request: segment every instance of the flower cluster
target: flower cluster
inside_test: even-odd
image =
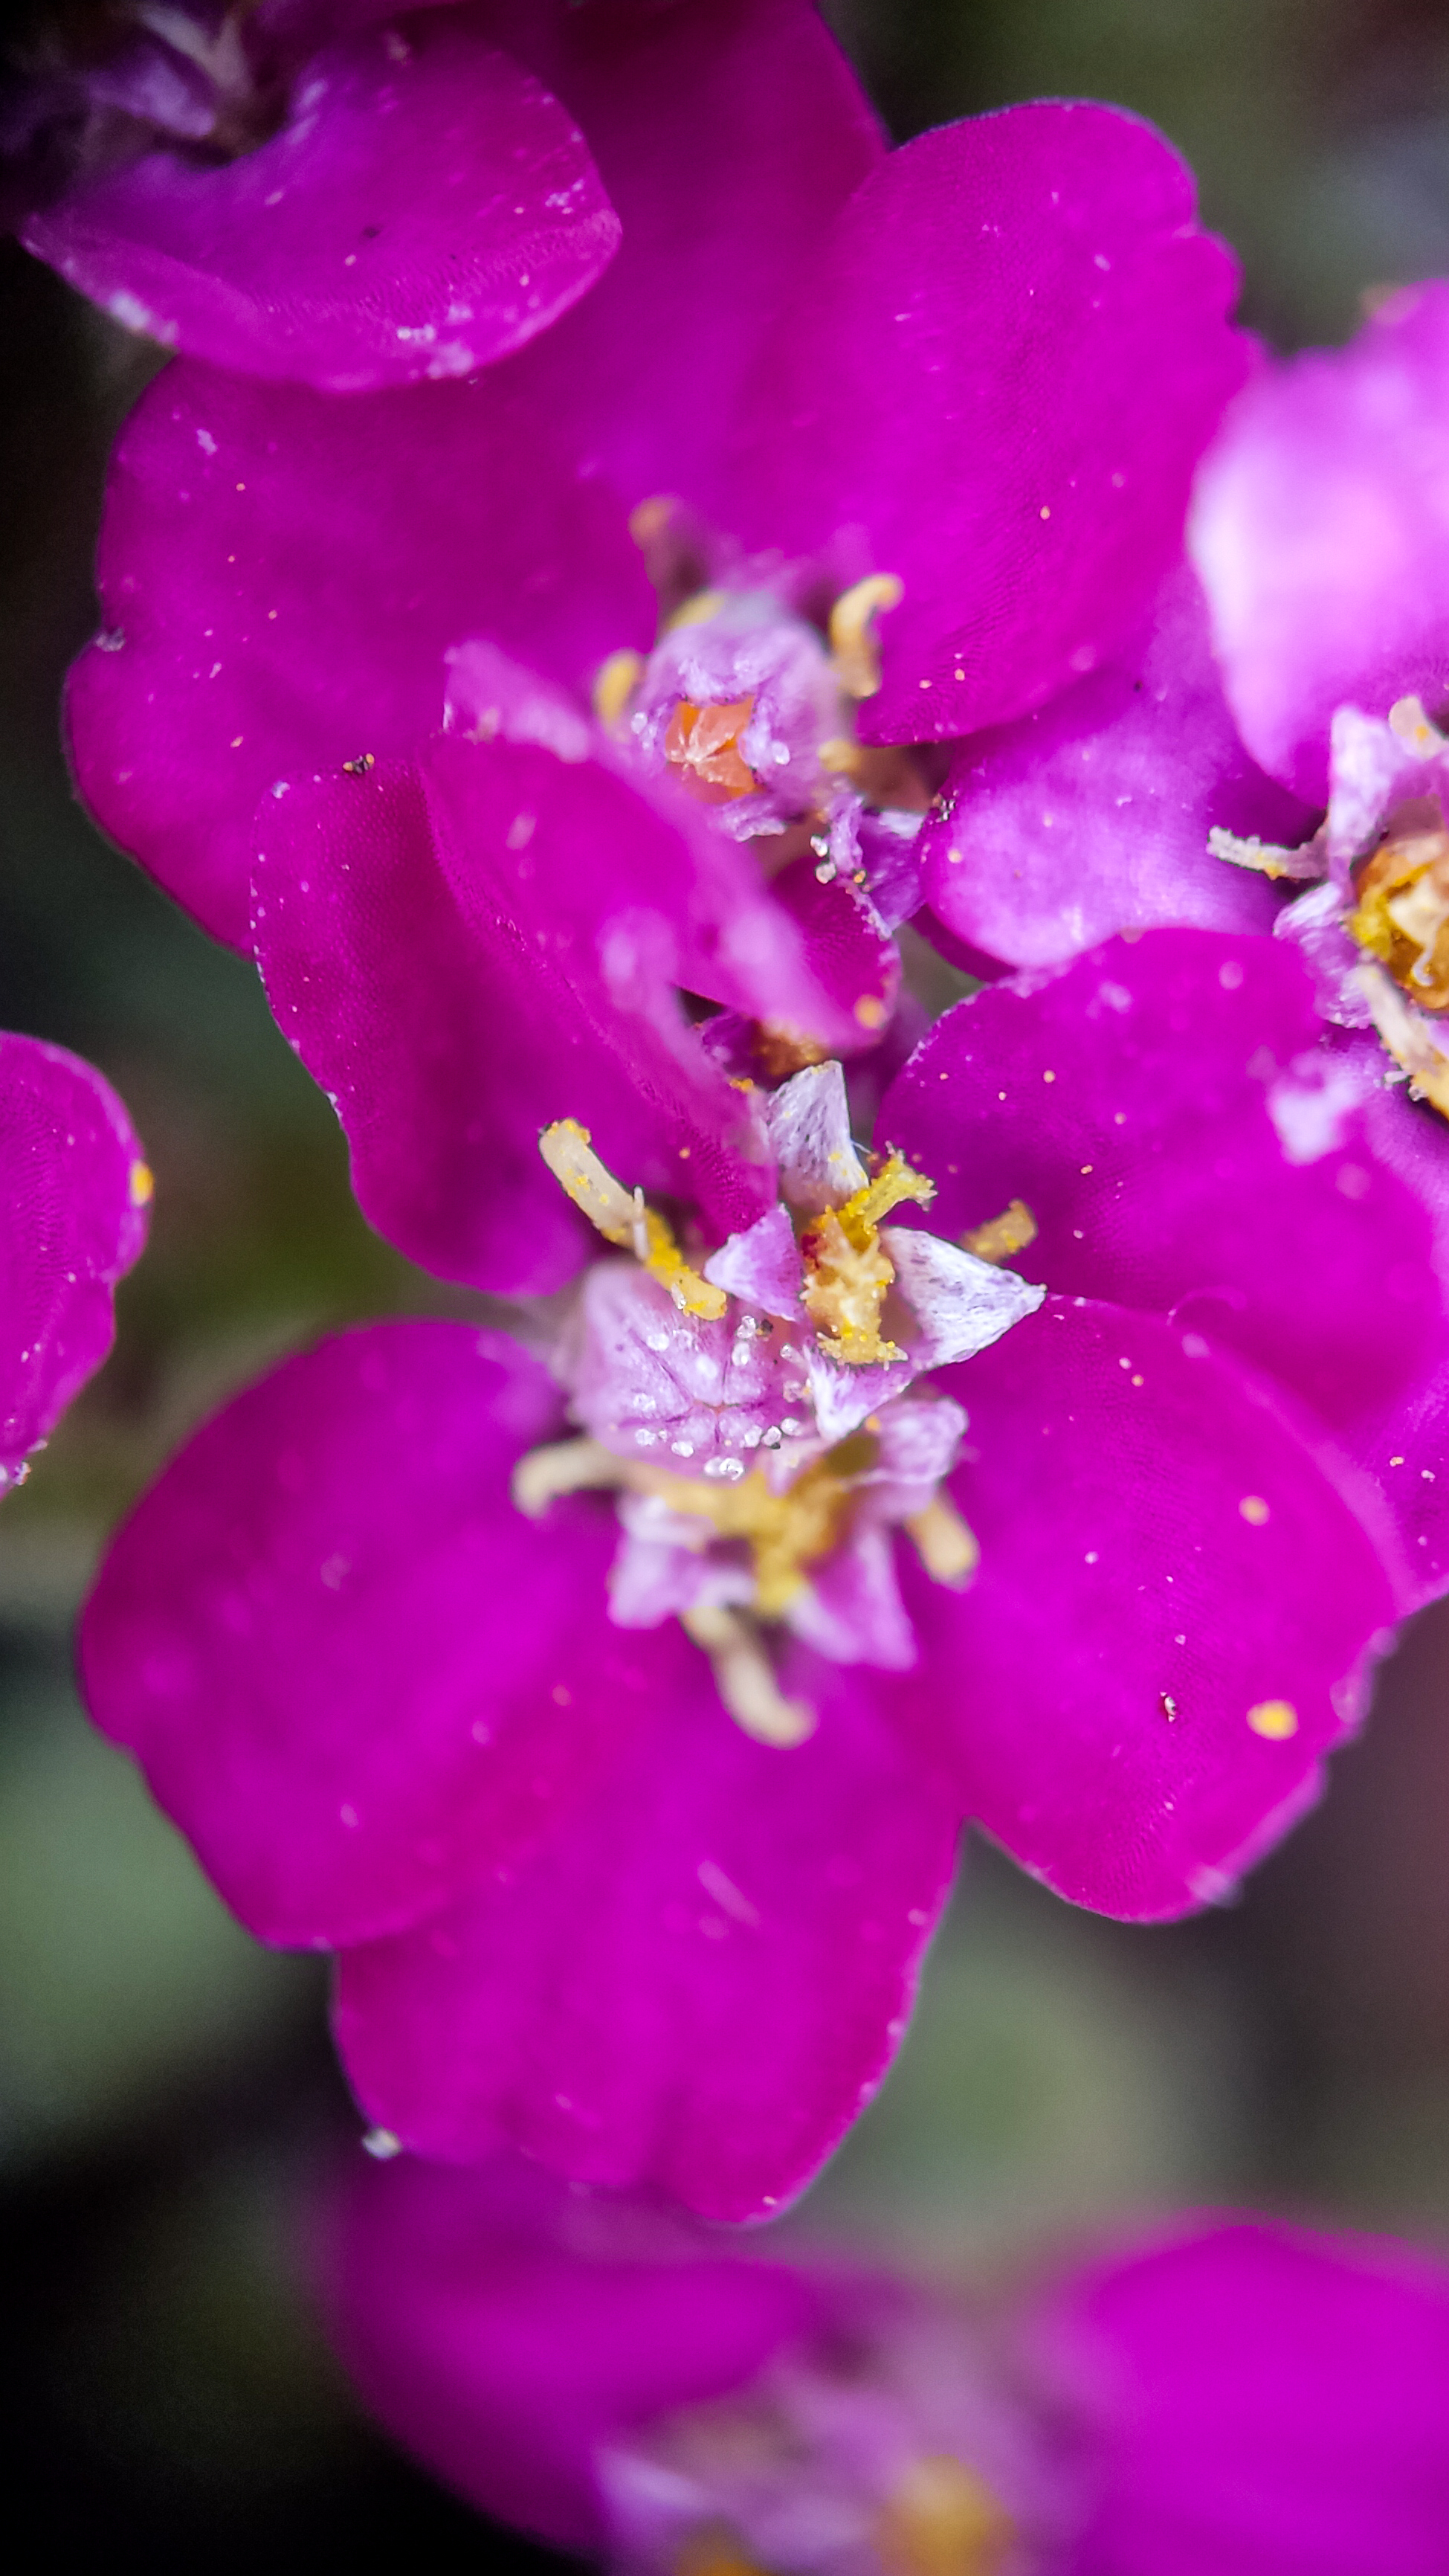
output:
[[[25,225],[30,247],[181,352],[142,399],[115,456],[100,553],[104,626],[69,685],[75,774],[96,817],[207,927],[255,960],[280,1029],[337,1108],[363,1213],[424,1269],[494,1299],[487,1319],[368,1323],[287,1360],[187,1444],[115,1539],[82,1623],[88,1702],[260,1937],[338,1952],[338,2044],[379,2137],[465,2165],[514,2149],[580,2183],[653,2190],[715,2220],[771,2213],[817,2170],[890,2062],[968,1821],[1070,1900],[1146,1922],[1218,1899],[1315,1796],[1397,1619],[1449,1582],[1439,1463],[1449,1408],[1449,1148],[1401,1083],[1449,1111],[1449,749],[1428,715],[1446,685],[1422,574],[1446,542],[1416,427],[1449,365],[1439,293],[1391,306],[1347,358],[1267,370],[1231,323],[1232,263],[1196,226],[1188,174],[1150,128],[1096,105],[1024,106],[886,147],[845,65],[806,0],[601,0],[408,11],[272,0],[250,12],[168,11],[111,95],[126,130]],[[814,2361],[788,2365],[849,2513],[977,2514],[974,2566],[1048,2563],[1074,2507],[961,2346],[936,2395],[955,2430],[913,2423],[933,2323],[905,2321],[862,2326],[879,2443],[853,2458]],[[629,2563],[680,2563],[645,2449],[617,2488]],[[985,986],[933,1015],[902,969],[904,925]],[[854,2568],[753,2532],[785,2507],[767,2477],[717,2506],[768,2558]],[[1396,539],[1324,544],[1385,483],[1402,502]],[[1234,2264],[1321,2276],[1315,2253],[1228,2237]]]

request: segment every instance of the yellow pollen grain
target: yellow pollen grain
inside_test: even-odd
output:
[[[859,997],[854,1006],[854,1017],[861,1026],[869,1030],[879,1029],[886,1017],[886,1004],[879,996],[867,994]]]
[[[1251,1730],[1267,1741],[1287,1741],[1298,1732],[1299,1720],[1294,1704],[1282,1699],[1272,1699],[1252,1705],[1247,1712],[1247,1722]]]
[[[154,1196],[154,1175],[144,1160],[138,1159],[131,1164],[128,1176],[129,1194],[132,1206],[139,1209],[150,1204]]]
[[[1251,1526],[1261,1527],[1270,1520],[1270,1506],[1262,1496],[1249,1495],[1241,1499],[1238,1507],[1242,1518]]]
[[[716,1321],[727,1312],[727,1294],[706,1280],[684,1259],[665,1220],[645,1206],[641,1192],[628,1193],[592,1151],[589,1131],[574,1119],[564,1119],[544,1130],[539,1141],[541,1157],[569,1196],[606,1240],[631,1250],[644,1269],[664,1286],[681,1311]]]
[[[845,693],[859,700],[876,695],[881,685],[880,653],[873,622],[878,614],[897,607],[903,595],[903,583],[893,573],[867,576],[838,597],[829,614],[828,633],[836,674]]]

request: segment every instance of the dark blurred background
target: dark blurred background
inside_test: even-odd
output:
[[[117,1354],[0,1515],[0,2258],[7,2521],[25,2566],[101,2546],[111,2567],[251,2569],[267,2550],[326,2570],[548,2563],[441,2496],[360,2422],[308,2319],[291,2255],[301,2207],[330,2154],[355,2152],[357,2124],[330,2062],[320,1966],[261,1953],[230,1922],[124,1762],[89,1735],[70,1684],[69,1624],[107,1527],[185,1428],[283,1348],[333,1322],[440,1298],[371,1237],[353,1210],[334,1121],[276,1033],[250,969],[212,946],[91,832],[71,799],[55,722],[61,672],[91,627],[90,561],[108,441],[156,362],[7,242],[0,242],[0,492],[0,1024],[69,1043],[105,1068],[137,1116],[158,1180],[152,1249],[122,1293]],[[982,1849],[935,1953],[917,2023],[884,2094],[791,2226],[842,2231],[913,2261],[993,2268],[1022,2248],[1137,2211],[1233,2199],[1444,2240],[1449,2221],[1449,1611],[1423,1620],[1384,1675],[1366,1739],[1334,1764],[1332,1796],[1228,1909],[1174,1929],[1138,1933],[1070,1912]],[[1206,215],[1241,251],[1248,317],[1280,346],[1347,336],[1368,291],[1449,268],[1449,14],[1437,0],[837,0],[830,13],[896,135],[1017,98],[1065,93],[1120,100],[1158,121],[1198,168]]]

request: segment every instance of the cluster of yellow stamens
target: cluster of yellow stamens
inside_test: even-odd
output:
[[[881,1335],[881,1321],[886,1295],[895,1278],[895,1267],[879,1241],[879,1222],[896,1207],[908,1201],[927,1206],[934,1195],[934,1183],[911,1168],[899,1154],[892,1154],[875,1177],[837,1209],[824,1211],[807,1229],[801,1244],[805,1265],[802,1298],[823,1350],[834,1359],[856,1365],[903,1359],[906,1353]]]

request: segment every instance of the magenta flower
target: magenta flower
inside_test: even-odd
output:
[[[887,1094],[873,1176],[851,1143],[838,1067],[809,1067],[771,1093],[715,1071],[705,1045],[651,1001],[649,942],[595,943],[572,854],[590,846],[606,883],[625,787],[605,770],[502,737],[444,740],[421,771],[378,769],[279,800],[284,902],[259,920],[275,1007],[343,1109],[375,1219],[458,1277],[577,1289],[525,1348],[465,1323],[383,1323],[322,1345],[253,1388],[184,1450],[116,1541],[83,1624],[85,1686],[99,1724],[133,1751],[235,1910],[267,1940],[339,1948],[338,2041],[368,2115],[425,2153],[470,2160],[503,2139],[596,2182],[652,2182],[711,2215],[750,2216],[796,2190],[852,2119],[889,2059],[967,1814],[1073,1899],[1139,1919],[1177,1914],[1218,1894],[1314,1795],[1323,1754],[1356,1721],[1369,1652],[1395,1609],[1394,1534],[1366,1523],[1330,1443],[1411,1378],[1441,1330],[1422,1211],[1345,1119],[1340,1143],[1303,1158],[1293,1123],[1314,1115],[1313,1000],[1301,963],[1269,943],[1181,933],[1104,951],[1052,982],[982,994],[941,1021]],[[1043,1294],[1005,1265],[1027,1245]]]
[[[563,2548],[648,2576],[707,2561],[844,2576],[946,2564],[984,2576],[1358,2576],[1439,2576],[1449,2524],[1449,2278],[1442,2265],[1386,2241],[1320,2235],[1254,2220],[1211,2220],[1060,2274],[1055,2285],[984,2321],[961,2300],[821,2261],[735,2250],[650,2208],[570,2194],[507,2159],[475,2177],[395,2164],[357,2176],[331,2211],[319,2269],[332,2338],[366,2402],[398,2440],[481,2509]]]
[[[1361,1104],[1380,1155],[1410,1182],[1434,1217],[1439,1275],[1449,1280],[1449,1136],[1449,751],[1424,706],[1442,707],[1449,675],[1444,638],[1449,552],[1439,455],[1449,380],[1449,288],[1437,283],[1394,296],[1346,351],[1311,353],[1258,376],[1238,398],[1199,474],[1189,535],[1208,604],[1184,572],[1148,647],[1139,692],[1100,676],[1030,721],[963,751],[922,843],[926,897],[955,934],[1016,965],[1069,956],[1111,927],[1181,919],[1273,930],[1300,947],[1312,966],[1324,1025],[1319,1076],[1325,1133]],[[1442,1474],[1449,1431],[1449,1372],[1436,1351],[1415,1384],[1359,1425],[1350,1445],[1384,1490],[1407,1536],[1422,1600],[1449,1584],[1449,1482]]]
[[[0,1034],[0,1491],[24,1480],[30,1457],[111,1349],[115,1284],[136,1262],[144,1243],[153,1181],[123,1106],[98,1072],[64,1050],[21,1035]]]
[[[620,228],[583,139],[559,100],[490,40],[498,13],[484,6],[418,8],[409,0],[262,0],[262,5],[124,6],[109,53],[73,72],[58,63],[34,77],[11,149],[29,150],[33,200],[18,227],[26,246],[124,325],[223,368],[350,393],[468,374],[522,346],[582,296],[616,251]]]
[[[891,876],[933,780],[896,751],[1018,716],[1103,660],[1139,623],[1177,554],[1192,469],[1248,359],[1228,321],[1231,262],[1195,228],[1189,178],[1163,141],[1132,119],[1094,105],[1025,107],[946,129],[888,155],[849,71],[805,0],[722,0],[710,8],[616,0],[530,17],[525,58],[580,118],[624,227],[625,247],[599,286],[534,346],[478,380],[347,403],[179,363],[145,397],[118,451],[100,560],[107,628],[72,682],[71,733],[81,789],[106,828],[216,933],[245,946],[253,811],[273,785],[359,756],[407,756],[439,723],[447,653],[478,636],[583,702],[602,670],[601,708],[642,756],[683,779],[776,862],[813,857],[837,883],[829,906],[808,863],[786,889],[824,939],[854,940],[868,1027],[890,998],[880,924],[856,921],[855,872],[890,885],[882,921],[916,898]],[[641,547],[670,614],[689,598],[708,668],[639,667],[658,622]]]

